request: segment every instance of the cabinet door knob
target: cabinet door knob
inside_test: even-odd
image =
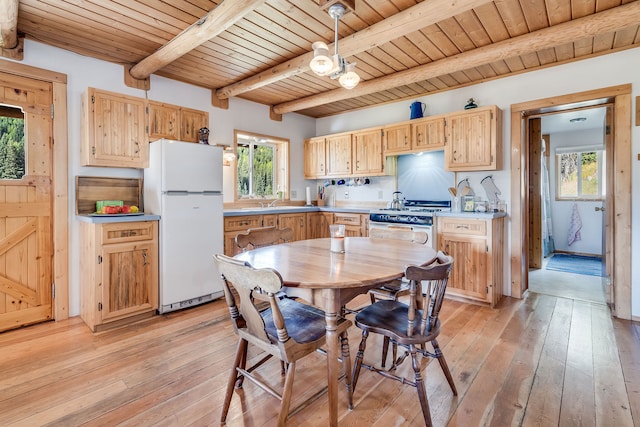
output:
[[[145,266],[149,264],[147,260],[147,253],[145,250],[142,255],[143,257],[143,265]]]

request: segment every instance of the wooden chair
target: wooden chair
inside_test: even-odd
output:
[[[290,228],[277,229],[275,226],[267,226],[269,227],[253,228],[248,230],[235,236],[235,244],[244,251],[256,248],[287,242],[292,239],[293,233]]]
[[[439,251],[436,261],[427,266],[408,266],[405,273],[410,284],[409,305],[395,300],[383,300],[366,307],[354,317],[356,326],[362,329],[362,336],[355,362],[352,381],[354,393],[362,366],[385,377],[404,383],[416,387],[426,426],[432,426],[431,419],[424,381],[417,355],[419,353],[424,357],[432,357],[437,358],[450,386],[454,396],[458,394],[447,364],[437,342],[437,338],[440,332],[439,312],[442,305],[449,275],[453,264],[453,258]],[[402,356],[395,360],[389,370],[379,369],[363,362],[367,339],[371,332],[381,334],[406,350]],[[414,373],[413,381],[391,372],[406,359],[410,354]],[[426,343],[431,343],[435,351],[431,352],[424,349]],[[423,296],[422,285],[427,284]]]
[[[427,233],[423,231],[415,231],[408,227],[395,227],[391,226],[386,228],[374,228],[369,231],[369,238],[383,238],[394,239],[417,243],[426,244],[428,239]],[[400,296],[408,295],[409,291],[408,281],[403,280],[397,280],[386,283],[381,287],[370,290],[369,293],[371,299],[371,303],[375,303],[378,299],[388,299],[397,300]]]
[[[427,244],[428,238],[427,232],[422,231],[413,231],[410,227],[402,226],[395,227],[391,226],[386,228],[374,228],[369,231],[369,238],[385,238],[394,239],[423,244]],[[372,304],[379,300],[396,300],[409,294],[409,282],[405,278],[402,280],[395,280],[384,284],[378,288],[370,289],[369,294]],[[388,353],[389,341],[388,337],[385,337],[382,349],[382,367],[385,367]],[[394,343],[392,353],[394,360],[397,356],[397,347]]]
[[[240,389],[246,377],[281,402],[277,426],[284,426],[289,413],[296,362],[300,359],[320,349],[326,342],[325,313],[321,310],[288,298],[279,299],[276,295],[283,286],[281,275],[273,269],[255,269],[247,263],[219,254],[214,258],[222,278],[225,297],[230,311],[234,329],[239,338],[234,364],[228,382],[221,418],[221,422],[225,423],[233,394],[234,387]],[[287,365],[283,389],[279,392],[253,371],[274,355]],[[337,331],[342,341],[342,356],[349,407],[352,408],[351,373],[351,362],[346,331],[352,325],[351,321],[341,318],[338,321]],[[251,366],[247,368],[247,352],[249,343],[265,353],[264,357]],[[326,391],[326,386],[297,407],[293,413]],[[268,301],[268,307],[260,310],[257,303],[261,301]],[[231,287],[235,288],[240,300],[238,306],[235,295],[231,291]]]

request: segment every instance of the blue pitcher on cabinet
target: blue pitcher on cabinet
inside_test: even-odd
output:
[[[413,102],[410,106],[410,119],[413,119],[422,118],[427,105],[421,102],[417,101]]]

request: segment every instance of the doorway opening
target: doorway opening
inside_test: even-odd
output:
[[[531,197],[531,184],[539,181],[538,177],[531,178],[530,167],[532,158],[538,159],[536,152],[531,152],[529,118],[546,114],[598,107],[607,107],[607,123],[611,123],[606,137],[607,167],[607,195],[604,205],[605,211],[605,257],[608,277],[603,280],[607,302],[616,318],[631,319],[631,213],[631,160],[632,156],[631,135],[631,84],[610,87],[511,105],[511,227],[510,231],[511,289],[513,297],[522,298],[529,288],[528,275],[532,234],[530,229],[531,219],[531,204],[537,201]]]
[[[530,291],[602,304],[606,303],[604,282],[608,282],[606,268],[605,209],[608,182],[606,164],[608,131],[612,124],[607,122],[609,105],[532,116],[528,117],[529,175],[529,259],[528,282]]]

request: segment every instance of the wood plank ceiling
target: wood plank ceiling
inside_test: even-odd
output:
[[[339,23],[339,54],[355,64],[362,81],[355,89],[347,90],[328,77],[318,77],[309,70],[312,42],[323,39],[333,51],[334,22],[315,0],[224,0],[225,5],[242,15],[235,21],[218,19],[211,38],[176,59],[161,66],[154,74],[211,89],[214,104],[224,105],[225,100],[234,96],[272,106],[272,111],[281,114],[293,111],[313,117],[322,117],[400,100],[409,100],[428,94],[639,46],[640,2],[619,0],[356,0],[355,11],[345,15]],[[88,56],[123,65],[123,72],[149,57],[195,23],[202,24],[220,11],[223,1],[193,0],[19,0],[18,33],[30,39]]]

